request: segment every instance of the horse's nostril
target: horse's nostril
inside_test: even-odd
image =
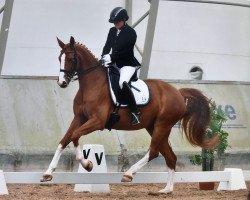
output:
[[[66,81],[57,81],[58,85],[62,88],[66,88],[68,85]]]
[[[67,86],[67,82],[65,81],[63,81],[62,86],[65,87]]]

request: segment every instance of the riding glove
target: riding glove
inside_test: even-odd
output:
[[[103,55],[102,60],[104,62],[104,66],[107,67],[109,67],[109,65],[111,62],[111,58],[109,54],[105,54],[107,55]]]

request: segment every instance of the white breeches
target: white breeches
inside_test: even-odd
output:
[[[136,67],[129,66],[125,66],[120,69],[120,74],[119,85],[122,90],[123,86],[123,82],[127,81],[126,82],[128,83],[135,72],[136,71]]]

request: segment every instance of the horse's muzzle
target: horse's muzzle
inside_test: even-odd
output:
[[[68,85],[66,81],[57,81],[58,85],[62,88],[66,88]]]

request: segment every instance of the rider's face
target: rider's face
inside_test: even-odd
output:
[[[116,23],[114,23],[114,24],[117,29],[119,29],[124,25],[124,21],[120,21]]]

